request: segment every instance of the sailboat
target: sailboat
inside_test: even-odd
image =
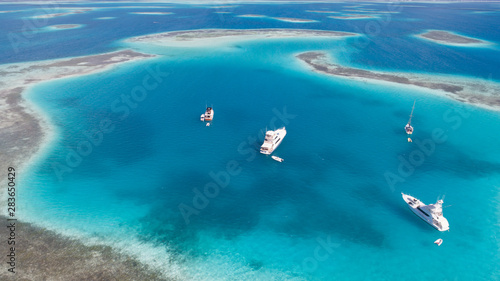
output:
[[[411,125],[411,120],[413,116],[413,113],[416,100],[415,102],[414,100],[414,102],[410,116],[409,120],[406,126],[405,125],[405,130],[408,135],[410,135],[412,134],[414,129],[413,128]],[[408,141],[408,142],[412,142],[411,138],[409,136]]]

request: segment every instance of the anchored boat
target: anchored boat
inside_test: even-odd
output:
[[[282,162],[284,161],[284,159],[277,156],[271,156],[273,160],[274,159],[275,161]]]
[[[211,122],[213,119],[214,115],[214,111],[212,107],[207,107],[205,113],[200,116],[200,121],[205,122],[203,121]],[[210,126],[209,123],[207,123],[207,126]]]
[[[411,125],[411,120],[413,116],[414,107],[415,105],[415,100],[414,102],[410,116],[409,120],[406,126],[405,125],[405,130],[408,135],[411,135],[413,132],[413,127]],[[409,137],[409,142],[411,142],[411,140]]]
[[[449,224],[447,220],[443,215],[442,210],[442,206],[443,200],[439,199],[435,204],[426,205],[419,200],[409,195],[402,193],[402,197],[409,207],[415,214],[438,230],[443,231],[449,230]]]
[[[286,130],[284,126],[283,128],[275,130],[275,131],[270,130],[266,132],[264,143],[262,145],[260,149],[260,153],[268,155],[270,154],[279,146],[283,139],[286,135]]]

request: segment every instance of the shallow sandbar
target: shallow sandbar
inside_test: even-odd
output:
[[[328,16],[328,18],[338,19],[347,20],[365,19],[369,19],[376,18],[376,16],[369,15],[363,14],[348,14],[350,15],[338,16]]]
[[[433,30],[417,35],[417,37],[439,43],[450,45],[471,45],[486,44],[487,42],[485,41],[457,34],[446,31],[438,30]]]
[[[175,13],[172,12],[130,12],[130,14],[147,15],[170,15]]]
[[[359,80],[364,80],[368,79],[377,81],[394,83],[415,86],[432,90],[436,90],[446,96],[455,100],[495,110],[500,110],[500,85],[490,81],[484,81],[477,79],[470,79],[457,77],[455,78],[447,77],[444,79],[438,76],[412,74],[408,74],[372,71],[338,65],[331,62],[325,53],[321,52],[308,52],[297,55],[297,58],[301,60],[314,69],[314,71],[329,75],[349,78]]]
[[[49,28],[58,30],[59,29],[73,29],[83,27],[83,25],[79,24],[63,24],[59,25],[55,25],[49,26]]]
[[[293,18],[279,17],[275,17],[271,18],[273,19],[285,22],[296,23],[310,23],[317,22],[316,20],[304,19]]]
[[[314,37],[331,38],[347,36],[354,36],[358,34],[338,31],[310,30],[308,29],[202,29],[198,30],[177,31],[153,34],[142,36],[134,37],[127,40],[127,42],[153,44],[171,47],[202,47],[225,44],[229,41],[239,41],[278,38],[309,38]]]

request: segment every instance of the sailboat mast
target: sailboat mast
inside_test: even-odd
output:
[[[411,124],[411,121],[413,114],[415,104],[416,100],[414,100],[414,102],[410,116],[410,118],[408,124],[412,125]]]

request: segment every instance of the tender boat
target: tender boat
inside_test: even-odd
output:
[[[442,213],[442,206],[443,200],[439,199],[435,204],[426,205],[419,200],[409,195],[402,193],[402,197],[409,207],[415,214],[438,230],[443,231],[449,230],[449,224],[447,220]]]
[[[266,132],[264,143],[262,145],[260,149],[260,153],[268,155],[270,154],[279,146],[283,139],[286,135],[286,130],[284,126],[283,128],[275,130],[275,131],[270,130]]]
[[[200,119],[203,123],[205,120],[205,114],[202,114],[200,118]]]
[[[440,238],[441,239],[437,239],[434,243],[438,245],[439,247],[442,243],[444,241]]]
[[[285,160],[277,156],[271,156],[273,160],[274,158],[275,161],[282,162]]]
[[[405,130],[408,135],[411,135],[413,132],[413,127],[411,125],[411,121],[413,114],[415,104],[415,100],[414,102],[410,116],[410,118],[406,126],[405,125]],[[409,142],[411,142],[411,140],[409,137]]]

